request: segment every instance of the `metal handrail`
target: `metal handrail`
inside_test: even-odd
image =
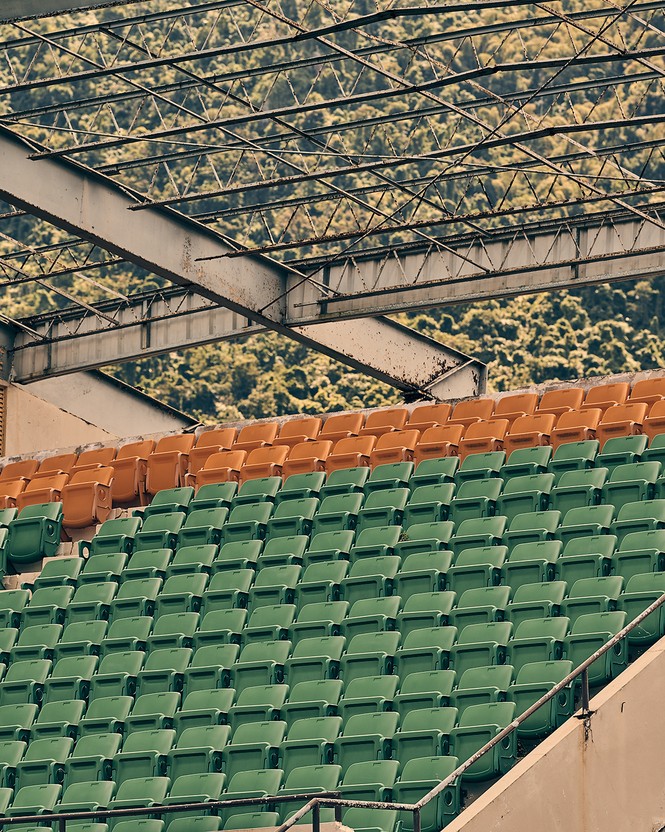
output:
[[[588,667],[611,650],[638,626],[645,619],[665,603],[665,592],[569,674],[560,681],[444,779],[414,804],[343,799],[338,791],[280,795],[251,798],[165,805],[161,804],[145,807],[80,812],[58,813],[0,818],[0,828],[14,824],[58,822],[60,832],[65,832],[67,820],[86,820],[145,815],[159,815],[191,811],[212,810],[245,806],[271,804],[303,800],[308,801],[288,819],[277,828],[276,832],[286,832],[311,811],[313,832],[320,832],[320,811],[322,807],[334,808],[336,820],[340,820],[342,808],[364,808],[388,811],[411,812],[414,817],[413,832],[420,832],[422,810],[433,800],[482,757],[509,736],[532,715],[580,676],[582,685],[582,707],[579,717],[586,720],[593,714],[589,707]]]

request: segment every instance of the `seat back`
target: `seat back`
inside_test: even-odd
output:
[[[584,407],[592,408],[598,405],[604,405],[621,404],[626,400],[630,391],[630,385],[626,382],[618,382],[608,384],[596,385],[588,390],[584,402]]]
[[[450,417],[450,421],[469,420],[490,420],[494,411],[495,403],[494,399],[486,398],[478,398],[457,402]]]
[[[538,403],[538,393],[519,393],[502,396],[496,403],[494,411],[494,417],[499,418],[505,415],[512,416],[516,414],[524,414],[529,415],[534,412]]]

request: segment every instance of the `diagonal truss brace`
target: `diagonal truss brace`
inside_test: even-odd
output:
[[[70,12],[88,10],[102,7],[128,5],[133,3],[140,2],[140,0],[3,0],[0,10],[0,23],[31,19]]]
[[[228,257],[234,250],[218,236],[185,217],[165,208],[130,213],[138,198],[103,176],[65,159],[32,160],[33,147],[6,129],[0,129],[0,198],[24,210],[97,245],[264,328],[274,330],[411,394],[426,393],[435,398],[473,396],[485,390],[486,365],[386,318],[373,317],[353,322],[329,322],[293,327],[285,323],[287,279],[294,273],[266,258],[244,256]],[[91,345],[77,362],[73,348],[58,350],[58,356],[30,333],[19,333],[15,342],[13,374],[17,380],[35,379],[146,356],[194,344],[186,340],[144,349],[129,356]],[[222,327],[199,344],[231,336]],[[32,349],[35,353],[32,358],[25,357]]]

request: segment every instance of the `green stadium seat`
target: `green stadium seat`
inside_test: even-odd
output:
[[[394,755],[403,767],[409,760],[425,756],[444,756],[448,753],[450,733],[457,723],[458,719],[458,710],[453,707],[425,707],[411,710],[405,715],[400,730],[394,735]]]
[[[156,599],[154,610],[155,619],[167,614],[193,612],[198,613],[201,608],[202,597],[209,580],[208,575],[204,573],[195,573],[191,574],[176,575],[166,580]]]
[[[554,474],[547,473],[513,478],[505,485],[502,495],[497,500],[497,513],[506,516],[509,522],[518,515],[527,512],[546,511],[549,507],[550,493],[554,485]]]
[[[577,667],[605,644],[610,638],[618,633],[627,623],[626,611],[612,611],[584,614],[579,616],[572,626],[572,632],[564,639],[564,657],[572,662],[574,667]],[[617,676],[627,665],[628,646],[625,639],[617,643],[616,647],[601,656],[588,668],[589,685],[594,687],[607,683]]]
[[[401,600],[399,596],[381,597],[373,597],[361,597],[353,603],[349,615],[341,625],[341,634],[349,641],[358,634],[375,632],[395,629],[396,619],[401,607]]]
[[[342,783],[339,787],[341,797],[348,800],[385,801],[390,801],[392,794],[392,788],[396,780],[399,769],[399,763],[395,760],[376,760],[369,762],[362,762],[354,763],[345,771]]]
[[[454,482],[454,478],[460,465],[459,457],[454,456],[423,459],[417,466],[415,472],[410,480],[409,485],[412,491],[421,486],[436,485]]]
[[[281,719],[281,710],[285,703],[289,693],[289,684],[277,684],[275,685],[263,685],[247,687],[241,692],[235,704],[231,706],[228,712],[228,723],[233,731],[241,724],[256,722],[272,721]]]
[[[173,551],[167,548],[161,548],[159,549],[148,549],[135,552],[131,559],[130,563],[123,571],[120,577],[120,582],[123,583],[132,580],[159,579],[164,580],[166,572],[174,556]]]
[[[558,561],[562,551],[562,542],[551,540],[517,544],[510,553],[509,559],[504,564],[502,568],[502,582],[510,586],[513,594],[521,585],[554,580]]]
[[[351,563],[365,558],[385,556],[393,556],[395,547],[403,534],[402,526],[390,525],[388,526],[379,526],[368,528],[358,533],[355,544],[350,548],[349,557]]]
[[[401,462],[376,465],[372,470],[370,475],[363,488],[366,497],[372,493],[379,490],[409,487],[410,479],[414,471],[414,463],[409,461]]]
[[[185,612],[181,613],[171,613],[162,616],[155,621],[153,632],[148,638],[146,648],[149,653],[157,649],[164,649],[186,647],[192,647],[194,635],[198,627],[200,617],[197,612]]]
[[[464,482],[480,479],[498,478],[500,475],[500,469],[505,464],[506,456],[504,451],[495,451],[494,452],[469,454],[462,461],[454,477],[455,482],[458,486]]]
[[[463,482],[459,485],[455,496],[450,503],[450,518],[458,527],[464,520],[495,516],[497,502],[503,488],[503,482],[499,477],[490,479],[474,479]]]
[[[571,586],[579,579],[589,577],[599,577],[608,576],[612,569],[612,557],[616,548],[617,540],[614,535],[591,535],[593,536],[573,538],[569,540],[556,566],[556,577]]]
[[[270,641],[288,638],[288,630],[295,618],[297,607],[293,604],[277,604],[259,607],[253,610],[249,618],[248,624],[242,633],[242,642],[243,646],[250,643],[260,641]]]
[[[110,620],[113,622],[122,618],[148,616],[154,615],[155,609],[155,602],[161,591],[162,581],[158,578],[145,578],[147,579],[129,580],[122,583],[115,598],[110,605]]]
[[[230,688],[222,689],[202,689],[193,691],[185,696],[181,709],[174,717],[174,726],[178,738],[186,728],[226,724],[229,711],[235,701],[235,690]]]
[[[458,630],[454,627],[445,626],[414,629],[403,637],[403,646],[395,653],[395,673],[405,680],[411,673],[441,670],[447,669],[450,658],[450,652],[456,640]]]
[[[33,582],[33,590],[53,587],[64,586],[68,586],[75,587],[84,562],[82,558],[76,557],[70,558],[54,558],[44,563],[39,577]]]
[[[295,588],[301,576],[302,567],[295,565],[266,567],[259,572],[249,593],[248,604],[251,611],[262,606],[280,604],[293,604],[295,596]]]
[[[291,726],[297,721],[303,719],[336,716],[338,711],[338,704],[343,692],[344,686],[342,680],[318,680],[298,683],[290,687],[290,694],[288,702],[282,707],[281,714],[282,718]]]
[[[403,722],[407,714],[415,710],[426,708],[441,708],[449,705],[451,695],[456,683],[456,675],[454,670],[423,671],[412,673],[402,681],[399,693],[394,698],[394,707],[399,713]]]
[[[617,512],[626,504],[639,501],[652,500],[655,496],[655,485],[661,473],[661,464],[656,462],[646,462],[617,466],[611,474],[608,482],[602,488],[602,502],[614,505]]]
[[[227,778],[228,789],[224,794],[224,800],[235,800],[268,797],[277,793],[283,783],[284,775],[282,769],[261,769],[240,771],[231,778]],[[224,828],[233,829],[249,829],[265,827],[267,825],[279,826],[279,817],[277,813],[269,810],[270,804],[256,807],[258,811],[250,812],[241,812],[242,807],[236,807],[218,810]]]
[[[272,503],[265,502],[237,506],[232,510],[228,520],[222,530],[222,543],[226,543],[248,540],[264,540],[267,524],[273,512],[274,507]]]
[[[137,695],[141,695],[154,692],[171,691],[182,692],[184,682],[184,675],[190,663],[193,650],[186,648],[177,648],[173,649],[158,649],[149,654],[142,670],[138,673],[136,691]],[[203,651],[211,648],[202,648]]]
[[[617,536],[620,545],[627,534],[640,531],[656,530],[665,528],[665,500],[658,499],[626,504],[620,509],[615,520],[611,524],[609,531]]]
[[[27,748],[27,743],[20,741],[13,740],[0,742],[0,788],[4,789],[8,788],[13,790],[15,783],[16,767],[23,757]]]
[[[184,546],[179,548],[167,569],[165,575],[166,579],[176,576],[197,573],[205,573],[209,575],[212,570],[212,565],[218,553],[218,547],[213,544],[201,544],[203,545]]]
[[[507,700],[516,704],[516,711],[519,715],[524,712],[573,671],[573,665],[571,661],[560,660],[558,661],[538,661],[525,664],[518,672],[516,680],[510,687],[507,694]],[[542,706],[522,723],[517,729],[518,738],[528,738],[539,739],[545,737],[572,716],[575,709],[574,685],[569,685],[561,690],[558,695]]]
[[[526,619],[514,628],[514,636],[508,644],[506,655],[506,662],[514,667],[517,675],[525,664],[537,662],[547,662],[560,660],[563,655],[563,640],[568,635],[570,628],[570,621],[566,616],[550,617]]]
[[[172,728],[174,716],[180,705],[180,694],[175,692],[157,692],[137,696],[130,715],[125,721],[124,731],[126,735],[138,731],[159,730]]]
[[[515,716],[515,705],[512,701],[469,706],[460,717],[459,725],[451,731],[451,744],[456,757],[465,761],[511,723]],[[515,731],[500,743],[471,766],[462,777],[462,781],[476,782],[489,780],[506,773],[516,762],[517,750],[517,737]]]
[[[644,434],[635,435],[612,437],[606,440],[601,452],[596,458],[596,468],[601,467],[608,468],[610,475],[614,469],[620,465],[636,463],[642,461],[650,461],[641,459],[647,447],[648,437]]]
[[[334,762],[340,766],[344,772],[353,764],[359,762],[390,759],[392,754],[392,739],[399,726],[400,718],[398,712],[377,712],[366,714],[357,714],[349,718],[345,723],[342,735],[335,740],[334,747]]]
[[[340,586],[343,599],[353,605],[359,600],[375,597],[382,597],[392,595],[394,579],[401,565],[400,557],[393,556],[380,556],[378,557],[368,557],[357,560],[351,566],[348,576],[342,580]]]
[[[259,503],[275,503],[278,494],[282,486],[282,478],[278,476],[271,477],[263,477],[247,480],[241,485],[233,499],[231,505],[231,510],[242,505],[253,505]]]
[[[169,832],[216,832],[220,829],[221,819],[215,816],[206,815],[197,817],[191,817],[181,818],[179,814],[170,816],[169,827]],[[259,815],[263,813],[261,813],[253,813]]]
[[[507,526],[507,518],[503,516],[490,517],[464,520],[457,529],[455,535],[451,537],[448,546],[457,557],[463,549],[502,544],[502,538]]]
[[[58,738],[36,739],[30,742],[22,760],[16,765],[15,774],[15,790],[30,786],[36,786],[48,783],[62,783],[64,776],[64,763],[71,753],[75,742],[69,737],[56,737]]]
[[[308,603],[299,610],[297,621],[289,629],[289,638],[294,646],[304,638],[331,636],[339,635],[342,622],[348,613],[349,605],[347,601],[331,601],[333,602]]]
[[[172,749],[176,733],[172,730],[154,730],[152,731],[138,731],[130,734],[125,738],[122,751],[116,754],[113,759],[113,778],[119,789],[125,781],[140,777],[153,777],[165,775],[167,770],[167,755]]]
[[[525,543],[546,542],[554,539],[561,520],[561,512],[554,510],[527,512],[517,515],[511,520],[509,528],[503,535],[503,542],[511,550],[518,545]]]
[[[266,541],[264,548],[257,561],[257,569],[263,569],[270,566],[293,565],[301,566],[309,543],[309,537],[303,533],[295,535],[286,535],[282,537],[274,537]]]
[[[609,473],[607,468],[595,468],[590,470],[565,472],[561,477],[557,486],[552,489],[550,496],[551,508],[561,511],[563,516],[569,509],[601,504],[602,489],[606,482]]]
[[[157,777],[137,778],[126,780],[118,786],[115,798],[109,803],[108,810],[114,810],[138,807],[149,807],[162,804],[168,792],[171,782],[169,777]],[[153,828],[140,826],[136,818],[129,821],[110,823],[109,825],[113,832],[159,832],[159,828]],[[125,823],[125,829],[121,828],[121,823]],[[139,823],[145,824],[150,822],[146,820]]]
[[[458,599],[457,607],[452,610],[449,617],[450,623],[456,627],[461,633],[466,626],[481,623],[490,623],[504,620],[505,612],[510,600],[510,586],[495,586],[470,589],[465,591]]]
[[[49,677],[45,682],[43,698],[45,702],[57,702],[65,700],[78,699],[87,700],[89,691],[90,681],[98,666],[99,658],[95,656],[76,656],[63,658],[56,662]]]
[[[235,570],[256,569],[257,560],[261,553],[263,548],[263,541],[257,540],[249,540],[247,541],[238,541],[222,545],[219,550],[216,560],[211,564],[211,571],[213,575],[218,572],[224,572]]]
[[[665,593],[665,570],[634,575],[628,579],[624,591],[620,597],[617,608],[627,614],[627,621],[631,621]],[[665,611],[662,606],[646,618],[627,635],[629,647],[640,647],[652,644],[659,640],[665,633]]]
[[[3,628],[10,627],[16,629],[20,626],[22,612],[27,606],[30,601],[30,591],[23,589],[17,589],[15,590],[5,590],[0,592],[0,624]]]
[[[393,798],[395,802],[412,804],[417,802],[455,771],[459,764],[458,758],[454,756],[427,756],[408,760],[402,767],[399,781],[393,786]],[[459,781],[455,781],[427,805],[420,814],[420,832],[438,832],[452,821],[461,810],[461,789]],[[413,817],[411,813],[401,813],[401,832],[414,832]],[[348,812],[345,816],[345,823],[350,821]]]
[[[552,456],[552,449],[550,445],[540,445],[532,447],[517,448],[510,453],[506,463],[501,468],[499,472],[500,477],[506,482],[514,477],[535,475],[547,472]]]
[[[508,690],[513,680],[514,669],[510,664],[468,668],[459,678],[457,686],[450,698],[450,704],[457,709],[460,716],[466,708],[474,705],[505,701]]]
[[[450,649],[450,666],[455,670],[458,680],[466,669],[472,667],[478,667],[505,664],[507,646],[512,634],[513,625],[509,622],[495,622],[470,625],[460,632],[456,644]]]
[[[565,547],[569,540],[576,537],[615,533],[611,526],[615,512],[613,505],[600,505],[570,509],[563,518],[562,522],[556,533],[557,539],[561,540]]]
[[[186,728],[180,735],[174,748],[168,752],[167,761],[167,766],[170,778],[174,781],[183,776],[207,773],[222,772],[222,752],[231,740],[231,729],[229,725],[209,725],[207,726]]]
[[[295,796],[307,793],[326,792],[333,792],[337,790],[342,771],[339,766],[330,764],[321,766],[302,766],[294,768],[286,779],[285,784],[277,794],[282,797]],[[290,815],[302,806],[302,800],[297,798],[292,801],[283,801],[277,804],[281,822],[285,821]]]
[[[208,508],[226,508],[230,510],[232,501],[236,495],[238,487],[237,482],[223,482],[221,483],[211,483],[200,486],[195,495],[195,497],[190,504],[190,511]]]
[[[201,614],[205,615],[213,611],[240,608],[247,608],[249,593],[255,579],[255,573],[253,569],[237,569],[214,574],[211,578],[207,588],[202,597]]]
[[[174,512],[154,515],[146,519],[134,539],[134,551],[140,551],[148,549],[165,548],[176,549],[179,533],[186,519],[186,515],[180,512]]]
[[[625,582],[621,576],[610,576],[608,577],[582,578],[577,581],[570,587],[568,596],[561,604],[561,613],[569,617],[573,626],[579,615],[599,612],[614,611]]]
[[[8,528],[9,524],[18,517],[18,509],[14,507],[10,508],[0,509],[0,528]]]
[[[31,731],[31,740],[63,737],[69,737],[76,741],[78,730],[78,726],[86,711],[86,704],[82,699],[75,700],[63,700],[44,704],[37,719]]]
[[[280,747],[286,735],[287,724],[282,721],[268,721],[239,725],[234,734],[232,742],[226,745],[222,753],[223,769],[229,782],[239,772],[250,769],[271,768],[277,768]]]
[[[420,486],[412,491],[411,496],[404,512],[403,523],[404,527],[408,528],[413,525],[424,523],[434,523],[447,520],[451,503],[455,494],[455,487],[453,483]]]
[[[122,734],[124,730],[124,725],[134,703],[132,696],[112,696],[98,698],[90,702],[86,714],[79,722],[78,731],[80,737],[101,734]]]
[[[323,532],[312,536],[309,546],[305,554],[303,562],[305,567],[317,562],[323,562],[331,560],[348,560],[350,550],[354,544],[355,532],[350,530],[339,530]]]
[[[444,591],[446,584],[446,577],[452,563],[452,552],[443,550],[436,552],[425,552],[409,554],[404,560],[393,581],[393,591],[402,598],[404,603],[414,595],[423,593]]]
[[[345,695],[339,700],[339,712],[345,723],[352,716],[359,713],[373,713],[393,710],[393,704],[399,685],[399,678],[394,675],[385,675],[381,676],[357,677],[346,682]]]
[[[103,555],[96,555],[83,561],[83,567],[78,579],[78,586],[89,583],[110,582],[118,583],[121,575],[128,562],[128,556],[124,553],[110,553]]]
[[[153,623],[153,618],[148,616],[138,616],[134,617],[121,618],[112,622],[108,628],[106,637],[102,640],[100,648],[100,656],[105,657],[113,653],[132,651],[145,651],[147,646],[147,640],[152,631]]]
[[[65,619],[65,610],[72,599],[75,591],[70,585],[40,589],[33,592],[29,605],[23,609],[21,616],[21,630],[34,625],[63,624]]]
[[[46,815],[52,813],[61,795],[62,787],[58,784],[43,784],[30,786],[16,790],[12,804],[6,811],[6,817],[16,817],[38,815]]]
[[[453,591],[417,593],[407,598],[403,608],[397,617],[397,628],[405,639],[413,630],[426,627],[444,626],[448,624],[449,615],[456,603],[456,596]]]
[[[564,614],[561,608],[564,599],[567,593],[567,584],[562,581],[552,581],[521,585],[516,591],[512,600],[505,610],[505,618],[512,622],[515,629],[524,621],[535,618],[542,618]]]
[[[80,545],[83,554],[87,551],[91,557],[100,554],[107,554],[124,553],[128,555],[132,554],[135,536],[140,531],[142,524],[142,518],[136,517],[124,517],[105,521],[101,526],[90,543],[83,541]]]
[[[340,583],[346,577],[349,570],[349,564],[345,561],[323,561],[311,564],[304,570],[301,580],[295,590],[295,604],[300,609],[309,604],[340,600]]]
[[[123,820],[112,822],[107,825],[107,830],[111,829],[115,832],[164,832],[164,821],[152,818],[144,819],[137,818],[132,820]]]
[[[322,500],[312,526],[312,535],[316,536],[324,532],[355,530],[358,516],[364,501],[364,495],[359,493],[351,493],[337,495],[325,496]]]
[[[287,739],[281,743],[278,766],[287,778],[293,769],[300,766],[325,765],[333,762],[334,744],[338,737],[342,727],[342,717],[331,717],[317,717],[297,720],[289,729]]]
[[[19,632],[17,628],[5,627],[7,628],[0,628],[0,664],[7,665],[9,661],[10,652],[18,638]]]
[[[612,552],[612,570],[614,574],[621,575],[626,582],[634,575],[651,572],[665,571],[665,530],[653,530],[651,531],[630,533],[624,536],[618,552]]]
[[[25,704],[0,705],[0,742],[16,741],[29,742],[31,732],[31,728],[37,718],[39,711],[38,705],[34,703]]]
[[[62,624],[41,624],[22,628],[16,645],[9,652],[9,658],[10,662],[40,659],[53,659],[54,648],[62,634]]]
[[[402,524],[403,512],[410,495],[408,488],[393,488],[372,492],[366,499],[362,509],[358,512],[357,527],[357,533],[359,534],[366,529],[389,525],[398,526]]]
[[[444,550],[448,550],[448,543],[454,532],[454,524],[450,521],[444,521],[433,523],[416,523],[404,529],[395,548],[394,553],[404,559],[412,554],[419,554]]]
[[[112,781],[84,781],[71,784],[65,788],[61,801],[55,807],[55,813],[81,812],[92,811],[106,808],[115,794],[116,784]],[[81,829],[76,822],[72,822],[75,829]]]
[[[340,664],[340,674],[347,686],[352,680],[364,677],[385,675],[393,673],[394,659],[400,643],[400,634],[394,631],[388,632],[361,633],[350,640],[347,646],[347,652],[342,658]]]
[[[556,485],[563,473],[570,471],[579,471],[594,468],[596,458],[599,452],[600,445],[597,439],[565,443],[558,446],[555,450],[548,470],[555,475]]]
[[[286,679],[291,687],[303,681],[313,681],[321,679],[338,679],[340,661],[346,645],[345,637],[339,636],[322,637],[304,638],[298,641],[293,650],[292,656],[286,660],[284,667],[284,674]]]
[[[190,510],[190,506],[194,496],[194,488],[190,486],[168,489],[164,489],[156,493],[148,506],[143,509],[142,515],[144,519],[156,514],[165,513],[186,513]]]
[[[356,467],[354,468],[340,469],[329,472],[325,485],[321,488],[320,495],[322,500],[329,496],[339,496],[347,494],[362,494],[366,482],[370,475],[370,469],[367,467]]]
[[[248,686],[271,684],[278,684],[282,682],[284,677],[284,665],[290,654],[292,644],[288,641],[269,641],[250,644],[243,648],[238,659],[231,669],[231,686],[235,688],[238,695]]]
[[[45,683],[51,672],[52,662],[43,658],[42,660],[22,661],[16,662],[11,665],[0,685],[0,706],[8,705],[35,704],[41,703]]]
[[[102,658],[97,672],[91,680],[90,684],[89,701],[102,697],[133,696],[136,690],[136,680],[139,672],[143,666],[145,659],[145,653],[138,651],[122,651],[124,652],[113,653]]]
[[[173,830],[173,822],[177,818],[183,823],[189,822],[187,829],[193,829],[195,821],[206,820],[216,822],[217,826],[208,826],[207,829],[217,829],[220,819],[209,814],[210,810],[204,804],[221,799],[226,780],[225,774],[212,772],[196,772],[175,777],[171,772],[171,778],[173,782],[169,795],[164,801],[165,806],[182,803],[196,804],[198,809],[174,814],[164,815],[168,830]]]
[[[311,472],[299,474],[292,474],[285,479],[282,487],[275,496],[275,504],[278,505],[285,500],[315,498],[319,498],[320,493],[326,482],[326,476],[325,472],[319,471],[311,471]]]
[[[266,534],[267,540],[283,537],[298,535],[309,535],[311,532],[313,519],[319,506],[319,498],[310,498],[286,500],[279,503],[267,525]]]
[[[9,559],[14,563],[31,563],[41,559],[55,556],[60,543],[63,514],[62,502],[53,502],[29,505],[23,508],[16,519],[10,522],[8,536],[5,550]]]
[[[490,546],[462,550],[458,556],[454,565],[448,570],[446,578],[448,588],[460,596],[468,589],[497,586],[501,583],[501,573],[508,551],[507,546]]]
[[[247,622],[248,614],[246,609],[224,609],[211,612],[202,617],[199,630],[193,636],[193,646],[196,651],[204,645],[227,644],[240,644],[242,631]]]

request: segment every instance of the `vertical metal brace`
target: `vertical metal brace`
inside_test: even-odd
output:
[[[59,823],[59,832],[66,832],[66,819],[64,818],[60,818]]]
[[[321,824],[321,808],[318,801],[313,804],[312,811],[312,828],[313,832],[320,832]]]
[[[418,808],[416,808],[413,813],[413,832],[421,832],[421,810]]]
[[[585,719],[589,717],[592,713],[589,706],[590,702],[590,698],[588,674],[588,670],[585,668],[581,675],[582,712],[581,717]]]

